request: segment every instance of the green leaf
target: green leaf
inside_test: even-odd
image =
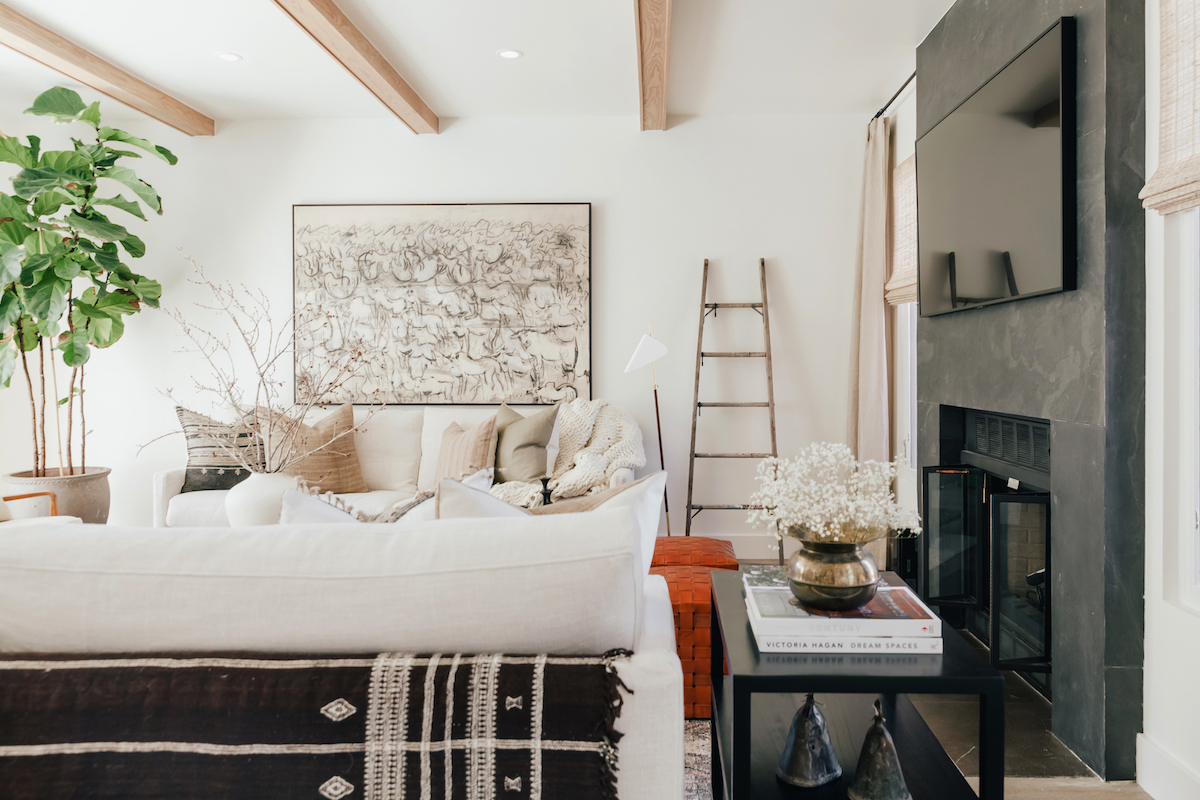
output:
[[[0,286],[6,285],[20,279],[22,268],[22,263],[25,257],[25,248],[21,246],[14,246],[8,245],[8,249],[0,257]],[[0,324],[0,330],[6,329],[10,323]]]
[[[71,367],[81,366],[87,362],[90,356],[90,350],[88,344],[88,331],[77,328],[72,332],[64,332],[57,347],[63,354],[64,363]]]
[[[36,162],[39,157],[41,138],[34,135],[29,135],[27,138],[32,159]]]
[[[0,385],[6,388],[10,386],[11,379],[16,370],[17,353],[16,348],[6,345],[0,346]]]
[[[124,227],[110,222],[100,213],[93,211],[87,216],[83,216],[73,209],[66,219],[67,224],[87,236],[109,241],[120,241],[130,235]]]
[[[70,259],[62,259],[55,262],[53,269],[55,275],[59,278],[65,281],[70,281],[79,276],[81,269],[79,264]]]
[[[55,170],[73,175],[72,170],[78,170],[80,174],[86,177],[88,169],[91,165],[91,159],[87,153],[82,151],[72,150],[68,151],[48,151],[41,154],[37,167]]]
[[[27,253],[31,255],[39,254],[52,255],[62,248],[62,234],[47,230],[35,230],[30,233],[23,242]]]
[[[91,184],[90,178],[85,171],[73,170],[69,172],[39,167],[22,170],[17,176],[12,179],[13,187],[19,196],[32,198],[42,192],[50,189],[70,185]]]
[[[161,214],[161,200],[155,191],[150,185],[139,179],[133,171],[124,167],[114,166],[100,173],[100,177],[105,177],[118,182],[130,189],[145,203],[153,210]]]
[[[177,159],[171,152],[148,141],[134,136],[126,132],[108,127],[100,127],[97,134],[100,139],[106,141],[115,141],[129,144],[147,151],[171,165],[177,164]]]
[[[17,343],[19,348],[26,352],[37,349],[41,335],[35,322],[27,313],[20,318],[15,327],[14,334],[14,338]]]
[[[33,167],[36,162],[28,147],[21,145],[15,137],[0,136],[0,161],[16,164],[24,168]]]
[[[99,101],[93,103],[78,115],[78,119],[90,125],[94,128],[98,128],[101,120],[100,118]]]
[[[22,244],[29,232],[25,224],[33,219],[27,208],[27,201],[0,193],[0,220],[6,219],[10,221],[0,222],[0,240],[17,245]]]
[[[109,198],[103,198],[92,200],[92,205],[106,205],[115,207],[127,212],[143,220],[147,219],[139,204],[120,196]]]
[[[162,292],[161,284],[142,276],[135,275],[129,278],[113,275],[110,279],[110,283],[133,294],[138,300],[153,308],[158,308]],[[113,294],[120,296],[119,292]]]
[[[146,251],[144,243],[135,235],[127,233],[120,241],[121,245],[131,257],[138,258],[143,257]]]
[[[109,347],[121,338],[125,330],[125,322],[119,318],[107,318],[92,321],[87,329],[90,343],[99,348],[105,348]]]
[[[62,188],[55,188],[37,195],[32,204],[32,212],[39,217],[44,217],[54,214],[65,204],[74,204],[79,201],[70,191]]]
[[[74,90],[61,87],[55,87],[43,93],[36,98],[33,104],[25,113],[52,117],[59,122],[72,122],[87,108],[80,97]]]
[[[8,331],[11,327],[21,317],[21,311],[19,299],[15,291],[4,291],[0,296],[0,330]]]
[[[51,273],[46,273],[42,280],[25,293],[27,311],[36,319],[46,322],[57,322],[63,315],[67,306],[70,283],[59,279]]]

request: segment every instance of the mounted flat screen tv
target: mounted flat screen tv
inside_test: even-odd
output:
[[[1065,16],[917,141],[916,145],[918,200],[919,296],[921,316],[932,316],[1076,289],[1076,154],[1075,19]]]

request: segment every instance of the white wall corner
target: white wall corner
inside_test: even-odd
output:
[[[1155,800],[1194,800],[1200,796],[1200,775],[1159,746],[1145,734],[1138,734],[1136,745],[1136,771],[1138,784]]]

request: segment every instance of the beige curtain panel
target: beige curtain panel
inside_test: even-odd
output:
[[[1200,0],[1161,0],[1161,94],[1159,167],[1140,194],[1146,208],[1155,210],[1165,215],[1200,206],[1200,100],[1198,80],[1200,53],[1198,22],[1200,18]]]
[[[891,277],[885,287],[885,299],[889,305],[899,305],[918,301],[918,289],[917,206],[915,160],[914,154],[895,168],[893,175],[893,248]]]
[[[890,331],[889,309],[883,296],[891,250],[889,238],[889,206],[891,197],[890,118],[880,117],[870,123],[864,162],[863,189],[856,264],[856,281],[852,310],[852,333],[847,442],[859,459],[890,461],[889,401],[890,391],[888,376]]]

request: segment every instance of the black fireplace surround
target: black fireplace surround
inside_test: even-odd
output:
[[[1135,778],[1135,738],[1142,728],[1142,676],[1144,615],[1145,213],[1137,196],[1145,181],[1145,8],[1143,0],[957,0],[917,49],[917,135],[922,136],[1061,16],[1075,16],[1077,36],[1077,218],[1078,286],[1072,291],[917,321],[917,448],[920,467],[965,464],[967,409],[1049,422],[1050,486],[1017,479],[1050,491],[1049,516],[1053,523],[1052,559],[1047,566],[1053,733],[1102,776],[1111,780]]]

